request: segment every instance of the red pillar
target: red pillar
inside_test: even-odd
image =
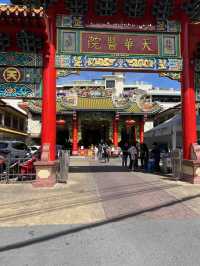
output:
[[[196,143],[197,141],[196,115],[195,106],[195,100],[194,77],[194,66],[190,64],[189,43],[189,26],[188,21],[185,17],[182,22],[181,42],[182,46],[183,69],[182,76],[182,122],[183,144],[183,158],[188,160],[189,158],[190,160],[190,148],[192,143]]]
[[[73,140],[71,141],[73,141],[72,146],[72,155],[78,155],[78,122],[77,115],[75,112],[73,115],[73,127],[72,131],[73,129],[72,136]]]
[[[43,87],[42,110],[42,138],[41,142],[42,146],[46,143],[50,145],[50,156],[49,154],[50,161],[54,161],[55,159],[56,132],[56,71],[55,64],[56,42],[56,34],[55,15],[49,15],[47,19],[48,19],[47,28],[48,26],[47,33],[49,38],[46,47],[44,54],[43,82]]]
[[[118,147],[118,119],[117,121],[116,116],[113,121],[113,143],[115,147]]]
[[[140,138],[140,144],[144,143],[144,121],[140,121],[140,128],[139,132]]]

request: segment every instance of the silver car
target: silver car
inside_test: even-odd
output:
[[[0,140],[0,154],[5,155],[3,156],[11,158],[11,160],[19,159],[27,157],[29,155],[29,151],[27,146],[24,142],[18,141],[11,141],[7,140],[7,141],[2,140],[1,142]]]

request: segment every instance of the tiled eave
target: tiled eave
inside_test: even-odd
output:
[[[33,8],[27,8],[26,6],[10,5],[0,5],[0,18],[3,17],[9,17],[13,16],[18,17],[34,17],[43,18],[44,16],[44,9],[42,7],[37,9]]]

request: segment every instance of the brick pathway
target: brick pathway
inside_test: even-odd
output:
[[[101,163],[95,163],[92,160],[90,163],[91,167],[90,169],[93,174],[96,183],[101,197],[104,211],[107,218],[113,218],[111,217],[130,213],[131,216],[150,218],[156,219],[157,218],[165,219],[174,218],[188,218],[197,217],[199,214],[190,208],[186,203],[193,196],[182,197],[178,197],[167,191],[177,188],[181,189],[181,184],[174,181],[166,182],[159,177],[161,176],[136,172],[128,172],[115,162],[115,165],[108,165],[103,167]]]
[[[26,184],[9,185],[0,185],[0,226],[13,226],[57,224],[86,224],[123,215],[127,215],[135,217],[139,219],[178,219],[200,217],[200,185],[193,185],[178,181],[178,182],[165,177],[150,174],[135,172],[128,172],[126,169],[122,168],[118,159],[111,160],[109,164],[100,163],[93,160],[88,161],[86,158],[72,158],[68,184],[64,185],[58,184],[55,188],[49,189],[36,189],[31,186]]]

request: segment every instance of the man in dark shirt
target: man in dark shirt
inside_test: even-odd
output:
[[[129,149],[128,143],[125,143],[122,148],[122,165],[123,167],[127,167],[127,163],[128,155],[129,154],[128,151],[128,147]]]
[[[151,152],[154,160],[155,162],[155,170],[156,172],[160,172],[160,149],[157,143],[156,142],[153,144],[153,148]]]

